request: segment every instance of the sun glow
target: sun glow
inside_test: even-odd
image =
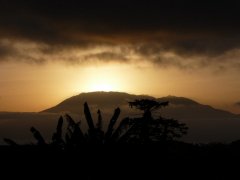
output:
[[[124,91],[126,87],[126,85],[124,81],[124,79],[126,79],[122,74],[118,66],[114,65],[107,65],[109,66],[99,67],[89,67],[84,69],[83,72],[84,81],[81,85],[81,87],[84,89],[82,90],[88,92],[97,91]]]
[[[89,91],[114,91],[115,90],[113,86],[111,84],[103,83],[95,83],[97,84],[92,84],[89,89],[91,90]]]

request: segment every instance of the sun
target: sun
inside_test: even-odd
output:
[[[81,88],[82,88],[84,92],[104,91],[121,91],[124,86],[124,78],[122,77],[122,73],[118,72],[119,71],[117,67],[114,65],[107,65],[103,67],[88,67],[83,70],[85,70],[82,75],[81,77],[84,77],[84,81],[81,81]]]
[[[129,72],[133,72],[127,67],[113,64],[107,64],[109,65],[100,66],[94,67],[96,66],[90,66],[82,68],[81,71],[77,71],[78,73],[75,78],[75,79],[72,83],[73,89],[74,89],[76,93],[81,92],[93,92],[98,91],[115,92],[129,92],[129,87],[131,87],[133,82],[135,82],[136,81],[132,81],[132,76],[127,73]]]
[[[97,84],[92,84],[90,88],[91,91],[113,91],[114,89],[114,88],[111,84],[105,83],[95,83]]]

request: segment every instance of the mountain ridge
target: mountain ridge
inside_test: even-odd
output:
[[[137,95],[124,92],[108,91],[110,92],[100,91],[97,91],[93,92],[84,92],[74,96],[68,98],[64,100],[55,106],[46,109],[39,112],[52,112],[56,113],[58,111],[54,111],[54,108],[58,108],[63,105],[64,106],[81,101],[83,103],[78,105],[82,106],[84,102],[88,102],[89,105],[91,105],[91,102],[96,101],[100,104],[98,105],[103,105],[103,102],[99,102],[99,96],[101,96],[100,101],[104,98],[108,98],[112,100],[107,100],[105,99],[104,103],[115,102],[119,103],[119,99],[122,103],[126,102],[126,106],[128,102],[125,100],[146,99],[153,99],[159,101],[168,101],[170,105],[183,105],[188,106],[199,105],[207,107],[212,109],[217,110],[235,115],[239,115],[228,111],[220,109],[215,108],[209,105],[205,105],[198,102],[189,98],[184,97],[180,96],[181,97],[170,95],[166,96],[157,98],[155,97],[143,94]],[[118,97],[114,99],[112,99],[116,94]]]
[[[94,119],[97,119],[97,110],[100,109],[103,113],[105,119],[109,120],[112,115],[114,108],[119,107],[121,110],[121,114],[120,119],[127,117],[139,117],[143,113],[137,110],[129,108],[128,102],[137,99],[154,99],[160,101],[169,101],[169,106],[165,107],[154,113],[154,115],[158,116],[160,115],[167,118],[172,118],[180,121],[187,124],[189,128],[189,132],[187,136],[182,139],[189,142],[228,142],[232,140],[240,139],[240,116],[224,110],[214,108],[208,105],[201,104],[191,99],[183,97],[171,96],[167,96],[159,98],[154,97],[146,95],[137,95],[120,92],[92,92],[90,93],[82,93],[67,99],[66,100],[51,108],[47,109],[41,112],[60,113],[75,113],[79,115],[84,118],[83,106],[84,102],[88,103]]]
[[[134,98],[141,98],[141,99],[145,98],[152,99],[157,99],[153,97],[146,95],[138,95],[130,94],[123,92],[116,92],[112,91],[108,92],[100,91],[95,91],[97,92],[81,93],[79,94],[66,99],[55,106],[52,107],[44,110],[40,112],[52,112],[57,113],[55,112],[60,112],[62,111],[58,111],[62,108],[68,108],[69,105],[73,105],[73,103],[77,103],[76,106],[80,106],[78,108],[86,102],[91,106],[91,103],[97,104],[101,107],[102,105],[111,107],[114,104],[120,104],[118,105],[125,103],[127,106],[128,100],[134,100]],[[77,113],[76,109],[72,107],[72,112]]]
[[[97,116],[97,110],[100,109],[102,114],[104,129],[106,127],[112,116],[115,108],[119,107],[121,111],[119,119],[117,122],[118,124],[123,118],[128,117],[132,118],[137,117],[141,117],[143,112],[129,107],[128,102],[137,99],[154,99],[160,101],[170,101],[169,106],[161,108],[159,111],[154,111],[153,116],[161,116],[165,118],[172,118],[184,123],[189,127],[188,134],[181,139],[182,141],[194,143],[204,143],[217,142],[228,143],[240,139],[240,115],[234,114],[230,112],[214,108],[210,106],[201,104],[191,99],[182,97],[169,96],[158,98],[146,95],[137,95],[120,92],[92,92],[90,93],[83,93],[68,98],[55,106],[37,113],[0,113],[0,137],[8,137],[13,139],[17,139],[21,142],[25,142],[27,138],[31,138],[30,133],[28,135],[29,128],[33,126],[40,130],[44,134],[47,139],[51,139],[51,135],[55,130],[58,118],[64,113],[68,113],[72,116],[74,120],[81,122],[81,128],[86,131],[87,125],[84,115],[84,111],[83,104],[87,101],[95,124],[98,117]]]

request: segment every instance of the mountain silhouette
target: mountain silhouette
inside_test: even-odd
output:
[[[93,112],[97,112],[98,107],[104,112],[105,119],[109,119],[112,114],[112,112],[115,107],[119,107],[122,111],[121,116],[122,118],[126,116],[136,116],[140,115],[140,112],[136,110],[130,109],[127,102],[137,99],[141,99],[145,98],[152,99],[164,102],[165,101],[169,101],[169,106],[160,110],[161,111],[155,114],[157,116],[161,115],[164,117],[173,118],[185,123],[186,123],[189,128],[189,134],[183,139],[189,142],[229,142],[240,138],[240,116],[229,112],[224,110],[216,109],[208,105],[204,105],[199,103],[195,101],[184,97],[168,96],[159,98],[155,98],[150,96],[144,95],[136,95],[120,92],[92,92],[88,93],[82,93],[76,96],[74,96],[65,100],[59,104],[51,108],[44,110],[43,112],[53,113],[57,113],[70,112],[74,114],[83,114],[83,110],[82,105],[86,100]],[[97,113],[95,113],[95,120],[97,116]]]
[[[81,128],[84,130],[87,126],[84,114],[83,106],[84,102],[88,102],[92,116],[96,123],[98,115],[97,112],[100,108],[103,119],[103,128],[107,128],[106,127],[113,114],[114,109],[118,107],[122,110],[119,119],[119,121],[125,117],[138,117],[142,116],[142,112],[138,110],[129,107],[128,102],[137,99],[153,99],[162,102],[169,101],[169,105],[152,114],[155,116],[160,116],[168,118],[173,118],[184,123],[189,127],[188,134],[181,139],[187,142],[201,143],[220,142],[231,142],[240,139],[240,116],[223,110],[216,109],[210,106],[201,104],[193,100],[183,97],[169,96],[158,98],[145,95],[137,95],[120,92],[90,92],[88,93],[82,93],[67,99],[55,106],[37,113],[22,113],[0,112],[0,145],[2,142],[2,138],[7,137],[17,140],[17,142],[29,142],[32,138],[31,133],[29,133],[29,128],[33,126],[40,130],[44,135],[46,140],[51,139],[51,136],[56,126],[59,116],[67,112],[77,121],[81,121]]]
[[[76,113],[76,114],[80,113],[80,110],[84,102],[88,102],[88,104],[92,107],[97,107],[101,109],[106,109],[110,108],[111,110],[118,106],[127,106],[129,101],[137,99],[154,99],[156,98],[150,96],[144,95],[136,95],[120,92],[91,92],[87,93],[82,93],[76,96],[71,97],[65,100],[59,104],[51,108],[47,109],[41,112],[59,113],[66,112]]]

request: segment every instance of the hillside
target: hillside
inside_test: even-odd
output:
[[[118,122],[125,117],[138,117],[142,115],[142,112],[129,107],[128,102],[133,100],[146,98],[151,99],[155,99],[159,101],[169,101],[169,106],[154,112],[155,117],[160,115],[168,118],[173,118],[182,122],[186,123],[189,128],[188,134],[181,139],[188,142],[202,143],[217,142],[229,142],[240,139],[240,116],[223,110],[216,109],[210,106],[201,104],[193,100],[183,97],[169,96],[158,98],[159,99],[145,95],[136,95],[119,92],[92,92],[90,93],[82,93],[76,96],[71,97],[67,99],[55,106],[38,113],[0,113],[0,138],[8,137],[14,139],[16,139],[20,142],[30,142],[26,139],[31,139],[31,134],[28,129],[32,126],[34,126],[40,130],[45,135],[46,139],[50,140],[51,134],[55,129],[55,127],[58,117],[66,112],[71,114],[76,121],[81,121],[81,126],[83,130],[86,129],[86,123],[83,110],[83,106],[84,102],[88,102],[94,120],[97,120],[97,109],[101,110],[105,128],[112,115],[115,108],[120,107],[121,111],[120,117]]]
[[[158,101],[169,101],[169,106],[160,110],[160,111],[155,113],[156,116],[161,115],[164,117],[173,118],[185,123],[189,126],[189,131],[188,135],[183,139],[191,142],[228,142],[233,140],[240,139],[240,116],[223,110],[216,109],[210,106],[201,104],[193,100],[183,97],[169,96],[157,98]],[[109,120],[115,107],[120,107],[122,111],[121,118],[128,116],[133,117],[141,115],[141,112],[136,110],[130,109],[128,105],[128,101],[145,98],[157,99],[153,97],[144,95],[136,95],[119,92],[92,92],[90,93],[83,93],[65,100],[56,106],[43,111],[44,112],[53,113],[70,112],[75,114],[79,114],[82,118],[83,112],[83,106],[84,102],[88,102],[92,111],[94,117],[96,118],[97,109],[102,109],[105,119]]]

